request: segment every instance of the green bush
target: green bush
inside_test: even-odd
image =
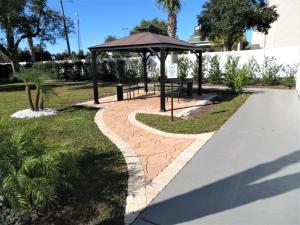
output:
[[[16,130],[11,130],[6,122],[2,119],[0,123],[0,194],[4,196],[5,203],[15,211],[26,210],[30,211],[33,207],[46,211],[55,205],[59,199],[58,191],[70,189],[71,187],[67,180],[70,177],[76,174],[73,151],[66,145],[47,144],[41,134],[40,128],[36,126],[29,126]]]
[[[126,61],[122,59],[120,59],[116,61],[116,75],[117,75],[116,77],[118,78],[119,82],[120,83],[124,82],[126,70]]]
[[[220,66],[220,58],[216,55],[212,57],[211,56],[208,60],[209,64],[208,74],[207,79],[209,83],[215,84],[219,84],[221,81],[221,76],[222,74]]]
[[[228,87],[233,91],[237,93],[241,93],[243,89],[243,88],[246,84],[247,78],[249,75],[249,70],[245,66],[242,68],[238,68],[239,58],[237,57],[229,56],[225,65],[226,73],[224,79],[224,84]]]
[[[225,65],[225,69],[226,71],[224,79],[224,83],[225,85],[233,90],[235,90],[235,80],[237,76],[238,70],[238,68],[239,58],[233,56],[229,56]]]
[[[253,84],[255,84],[259,82],[259,78],[257,77],[257,73],[259,73],[259,65],[257,61],[254,57],[251,57],[249,60],[243,67],[248,70],[248,74],[247,76],[246,83],[250,85]]]
[[[184,56],[180,56],[179,58],[178,56],[178,62],[177,60],[178,68],[178,77],[181,83],[183,84],[185,81],[188,75],[189,71],[190,68],[192,63],[190,59],[189,61],[189,58]]]
[[[240,93],[242,92],[244,87],[247,83],[247,79],[249,76],[249,70],[247,68],[243,67],[243,68],[237,70],[237,72],[236,76],[234,80],[234,90],[236,93]]]
[[[296,81],[295,77],[298,71],[298,65],[290,66],[292,65],[288,65],[283,68],[284,76],[281,80],[281,84],[282,84],[286,86],[291,89],[291,88],[295,87]]]
[[[262,76],[261,80],[264,85],[269,85],[271,86],[279,84],[279,74],[281,71],[283,67],[283,65],[282,64],[278,64],[276,58],[274,57],[266,57],[266,58],[263,64],[260,68],[260,73],[261,71]]]

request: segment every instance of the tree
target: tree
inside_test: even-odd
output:
[[[43,110],[44,106],[44,100],[46,93],[45,85],[45,81],[49,78],[49,75],[44,71],[37,69],[31,69],[25,71],[21,73],[16,74],[12,77],[19,79],[23,81],[25,86],[25,90],[29,104],[31,110],[34,111]],[[35,86],[35,97],[34,102],[32,97],[30,83],[33,82]]]
[[[207,38],[212,41],[216,41],[223,40],[225,48],[230,51],[235,43],[240,39],[247,30],[252,29],[267,34],[272,23],[277,20],[278,16],[276,9],[276,6],[268,6],[264,0],[210,0],[203,5],[203,9],[200,15],[198,15],[198,22],[201,27],[200,31],[202,38]]]
[[[105,41],[105,43],[110,42],[118,39],[114,36],[110,35],[108,35],[105,39],[104,43]]]
[[[47,0],[0,0],[0,33],[6,38],[0,39],[0,50],[12,63],[14,72],[19,72],[19,54],[18,50],[20,42],[26,39],[31,40],[35,38],[42,42],[48,42],[52,44],[56,43],[56,39],[62,37],[63,35],[62,17],[59,12],[52,9],[47,6]],[[71,19],[68,24],[72,27]]]
[[[168,13],[168,17],[167,30],[169,36],[175,38],[177,37],[177,14],[179,11],[181,7],[181,0],[156,0],[156,1],[158,5],[163,7],[164,10]],[[171,62],[174,63],[176,62],[177,58],[172,51],[171,56]]]
[[[158,5],[163,7],[163,8],[168,14],[167,32],[170,37],[176,38],[177,30],[177,14],[179,11],[181,7],[181,1],[179,0],[156,0],[156,1]]]
[[[168,31],[167,24],[164,20],[159,20],[159,19],[155,17],[154,19],[150,20],[143,19],[140,23],[139,25],[135,26],[131,32],[130,31],[131,36],[133,34],[140,33],[141,31],[141,30],[149,28],[151,26],[153,26],[159,29],[160,30],[160,34],[167,35],[168,35]]]

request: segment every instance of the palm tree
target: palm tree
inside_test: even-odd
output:
[[[45,81],[49,78],[49,74],[47,72],[37,69],[28,69],[30,70],[26,70],[23,72],[15,74],[13,77],[23,81],[25,85],[25,90],[29,104],[31,110],[34,111],[42,110],[44,107],[44,99],[46,94]],[[33,83],[35,86],[35,97],[34,102],[32,97],[30,83]]]
[[[177,30],[177,14],[180,10],[181,6],[181,0],[156,0],[156,1],[158,5],[163,7],[163,8],[168,14],[168,24],[167,22],[168,27],[167,32],[168,30],[168,35],[171,37],[176,38]]]
[[[180,10],[181,6],[181,0],[156,0],[156,4],[157,2],[158,6],[162,6],[164,10],[168,13],[168,20],[167,27],[168,35],[171,37],[176,38],[177,36],[177,14]],[[176,60],[175,56],[172,52],[171,60],[173,64]]]

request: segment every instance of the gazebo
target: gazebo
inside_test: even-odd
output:
[[[89,49],[91,53],[92,63],[93,85],[94,103],[99,104],[98,84],[98,80],[96,68],[96,52],[122,52],[120,51],[133,52],[138,53],[142,59],[143,65],[143,69],[144,87],[146,92],[148,91],[147,76],[147,62],[150,56],[156,56],[160,61],[160,111],[166,111],[166,107],[165,98],[166,97],[165,90],[166,77],[165,70],[165,62],[167,57],[170,52],[182,52],[189,51],[193,52],[197,56],[199,64],[198,79],[198,95],[201,95],[202,91],[201,82],[202,84],[202,48],[190,43],[174,38],[168,36],[162,35],[148,31],[136,34],[131,35],[117,40],[102,44],[91,47]]]

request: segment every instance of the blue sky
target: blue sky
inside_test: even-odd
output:
[[[166,20],[167,19],[167,15],[162,8],[158,8],[155,0],[63,0],[66,15],[75,20],[75,12],[79,13],[80,18],[81,38],[82,49],[86,52],[88,47],[102,43],[108,35],[112,35],[118,37],[118,38],[128,34],[131,29],[138,24],[143,19],[151,19],[155,17]],[[187,40],[197,24],[197,16],[201,11],[201,7],[205,0],[184,0],[182,4],[182,8],[178,15],[178,35],[180,39]],[[59,40],[55,46],[47,45],[47,50],[53,53],[62,52],[66,50],[66,44],[64,40]],[[76,34],[70,35],[71,49],[73,51],[78,51],[78,48]],[[55,9],[60,10],[59,0],[47,0],[50,6]],[[126,32],[124,28],[129,28]],[[22,44],[24,48],[26,45]]]

